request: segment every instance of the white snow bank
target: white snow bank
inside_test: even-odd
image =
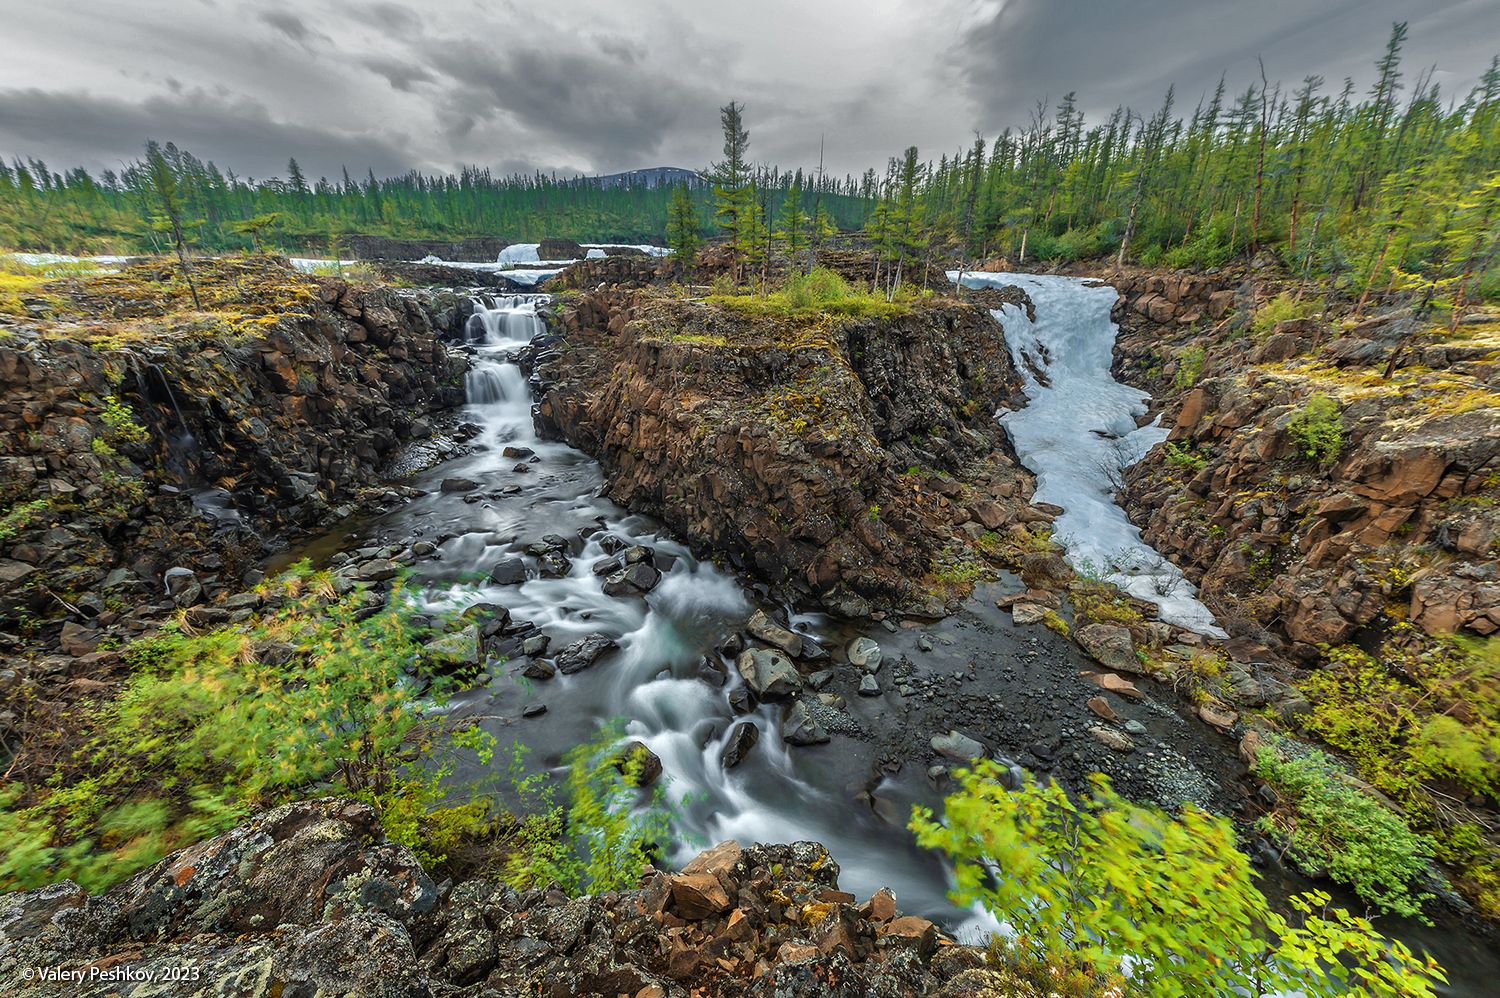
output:
[[[1036,322],[1029,321],[1023,308],[1007,305],[993,313],[1003,326],[1008,347],[1023,378],[1028,406],[1000,416],[1024,465],[1038,477],[1034,501],[1054,504],[1065,511],[1054,523],[1054,536],[1075,568],[1101,576],[1132,595],[1158,605],[1161,619],[1208,635],[1226,636],[1180,570],[1146,543],[1114,499],[1123,471],[1168,435],[1155,423],[1137,428],[1135,417],[1146,414],[1148,394],[1114,381],[1110,371],[1117,328],[1109,318],[1117,293],[1107,286],[1093,286],[1074,278],[1020,274],[964,273],[961,283],[974,288],[1014,285],[1026,291],[1035,306]],[[1032,369],[1044,372],[1040,381]]]

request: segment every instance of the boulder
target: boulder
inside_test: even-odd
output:
[[[479,488],[479,483],[471,479],[459,477],[444,478],[440,485],[440,492],[447,493],[469,492]]]
[[[753,648],[742,651],[736,660],[736,668],[749,689],[761,700],[784,699],[798,694],[804,685],[793,663],[779,651],[771,649]]]
[[[1118,671],[1145,675],[1145,667],[1137,656],[1130,631],[1123,626],[1099,623],[1092,623],[1079,628],[1074,635],[1080,647],[1103,666]]]
[[[513,585],[523,583],[526,579],[526,568],[523,559],[511,557],[503,559],[494,566],[490,573],[491,580],[498,585]]]
[[[481,660],[479,644],[479,625],[470,625],[459,630],[442,636],[428,643],[425,648],[424,656],[429,663],[441,668],[457,668],[469,666],[477,666]]]
[[[945,734],[933,736],[930,740],[931,748],[941,755],[959,762],[969,763],[975,759],[987,756],[988,751],[984,745],[975,739],[956,730],[951,730]]]
[[[554,656],[554,663],[559,671],[566,675],[577,673],[595,664],[604,654],[617,648],[617,643],[604,635],[595,634],[574,642],[566,646]]]
[[[752,722],[742,721],[735,724],[730,730],[721,754],[721,763],[724,768],[732,768],[744,760],[759,738],[759,728]]]
[[[763,610],[757,610],[751,617],[746,626],[746,630],[754,637],[781,650],[791,657],[799,657],[803,649],[803,639],[801,635],[776,623]]]
[[[615,768],[622,773],[626,773],[629,766],[634,765],[639,768],[633,786],[646,787],[652,785],[661,775],[663,768],[660,758],[644,743],[638,740],[629,740],[622,748],[615,762]]]
[[[671,900],[678,913],[684,918],[691,920],[704,919],[728,910],[730,906],[730,898],[714,873],[702,872],[698,873],[679,873],[670,878]]]
[[[813,715],[807,704],[802,701],[796,701],[788,705],[782,719],[782,737],[786,743],[798,746],[806,746],[830,742],[830,736]]]
[[[858,668],[868,669],[872,671],[877,668],[882,659],[882,649],[876,641],[867,637],[857,637],[846,646],[846,656],[850,664]]]

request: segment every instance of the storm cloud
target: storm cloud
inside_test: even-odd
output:
[[[7,59],[0,63],[0,154],[42,157],[55,167],[113,168],[137,156],[146,137],[175,142],[242,175],[281,176],[293,155],[310,176],[452,169],[471,162],[497,170],[599,173],[656,165],[705,166],[719,155],[718,107],[732,98],[747,104],[753,157],[787,166],[816,164],[821,145],[834,172],[862,171],[913,143],[932,156],[966,146],[974,133],[1024,126],[1038,101],[1051,106],[1070,91],[1093,118],[1121,104],[1154,108],[1170,83],[1189,108],[1226,73],[1232,94],[1258,78],[1261,56],[1272,79],[1290,86],[1317,72],[1335,89],[1347,75],[1363,90],[1394,19],[1410,20],[1409,76],[1436,63],[1444,93],[1457,98],[1482,72],[1500,38],[1500,4],[1489,0],[1265,0],[1069,0],[832,0],[814,5],[772,0],[753,5],[575,0],[545,8],[513,0],[434,2],[300,0],[295,6],[232,0],[137,0],[127,6],[60,0],[7,13]]]

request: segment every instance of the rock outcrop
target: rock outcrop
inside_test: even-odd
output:
[[[948,300],[916,305],[903,314],[877,318],[825,319],[756,318],[732,306],[668,296],[647,288],[616,286],[582,294],[559,312],[558,335],[530,353],[540,427],[600,459],[617,502],[661,517],[675,532],[771,582],[822,597],[832,607],[863,600],[894,602],[912,599],[937,554],[959,533],[972,540],[1013,520],[1030,490],[1029,476],[1016,465],[992,413],[1013,398],[1019,386],[1001,331],[984,308]],[[588,260],[601,267],[638,267],[642,260]]]
[[[820,844],[717,845],[675,873],[646,870],[638,888],[570,899],[555,889],[520,891],[488,881],[434,884],[406,848],[387,842],[371,809],[353,801],[331,798],[289,805],[264,813],[215,839],[184,849],[100,895],[90,896],[69,882],[0,897],[0,975],[38,998],[149,994],[279,996],[358,993],[373,998],[464,996],[759,996],[971,995],[979,985],[1007,984],[1006,994],[1034,995],[1026,984],[986,969],[982,951],[954,944],[929,920],[899,913],[893,895],[883,890],[864,902],[838,888],[839,868]]]
[[[468,361],[439,342],[425,308],[392,290],[297,275],[273,260],[200,263],[202,292],[256,298],[256,281],[266,285],[265,298],[234,307],[263,309],[264,318],[242,312],[164,313],[153,303],[106,295],[56,319],[16,323],[0,344],[0,507],[40,504],[0,542],[0,612],[47,617],[61,607],[49,593],[65,593],[84,616],[99,615],[109,598],[163,594],[170,568],[190,572],[201,598],[222,586],[235,587],[278,540],[349,512],[406,448],[417,444],[439,456],[454,446],[438,434],[438,415],[463,402],[462,375]],[[155,263],[117,278],[125,290],[153,279]]]
[[[1116,367],[1121,376],[1159,394],[1171,438],[1127,474],[1125,501],[1148,541],[1184,568],[1236,634],[1277,645],[1310,662],[1319,656],[1318,645],[1337,645],[1406,619],[1428,634],[1493,634],[1500,628],[1500,520],[1493,508],[1500,495],[1500,344],[1482,328],[1453,337],[1399,309],[1356,320],[1342,317],[1351,307],[1334,301],[1318,312],[1251,329],[1251,320],[1279,290],[1297,287],[1268,267],[1229,274],[1105,274],[1121,291]],[[1298,426],[1312,399],[1333,405],[1334,453],[1310,457],[1298,439]],[[1320,302],[1319,291],[1309,289],[1304,300]]]

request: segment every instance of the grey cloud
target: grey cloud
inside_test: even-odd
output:
[[[291,40],[305,46],[315,40],[327,42],[333,41],[326,34],[312,29],[298,16],[288,11],[261,11],[257,15],[258,20],[270,26]]]
[[[378,174],[398,173],[412,166],[407,144],[400,137],[348,133],[276,120],[263,105],[245,98],[226,100],[199,90],[180,97],[157,96],[138,103],[79,92],[48,92],[36,89],[0,89],[0,148],[17,152],[44,151],[52,161],[83,164],[93,169],[114,168],[139,156],[146,138],[171,141],[205,159],[212,160],[243,175],[263,177],[284,174],[289,157],[296,157],[307,174],[335,176],[342,164],[361,171],[372,166]]]
[[[447,137],[456,140],[471,136],[485,125],[508,128],[499,135],[526,138],[572,149],[587,170],[602,162],[647,162],[686,110],[704,104],[705,97],[659,67],[642,67],[632,47],[578,37],[569,48],[498,46],[470,38],[432,43],[429,49],[431,60],[450,79],[441,102]]]
[[[393,89],[411,93],[415,84],[432,82],[435,78],[432,72],[422,64],[405,61],[395,57],[376,55],[360,58],[360,65],[386,79]]]
[[[1107,0],[1079,0],[1065,5],[1043,0],[1010,0],[962,36],[953,50],[958,79],[978,108],[978,126],[992,134],[1003,127],[1025,126],[1038,99],[1054,106],[1065,93],[1076,90],[1080,104],[1096,120],[1118,104],[1146,110],[1158,105],[1169,85],[1175,85],[1179,105],[1194,105],[1225,73],[1231,94],[1260,79],[1257,57],[1264,58],[1269,80],[1295,86],[1307,73],[1319,73],[1336,86],[1346,75],[1366,82],[1394,21],[1408,20],[1410,32],[1404,63],[1410,73],[1437,61],[1449,71],[1449,86],[1467,85],[1488,58],[1482,48],[1500,43],[1500,7],[1491,0],[1426,0],[1419,6],[1404,0],[1258,0],[1253,4],[1227,0],[1142,0],[1127,5]]]

